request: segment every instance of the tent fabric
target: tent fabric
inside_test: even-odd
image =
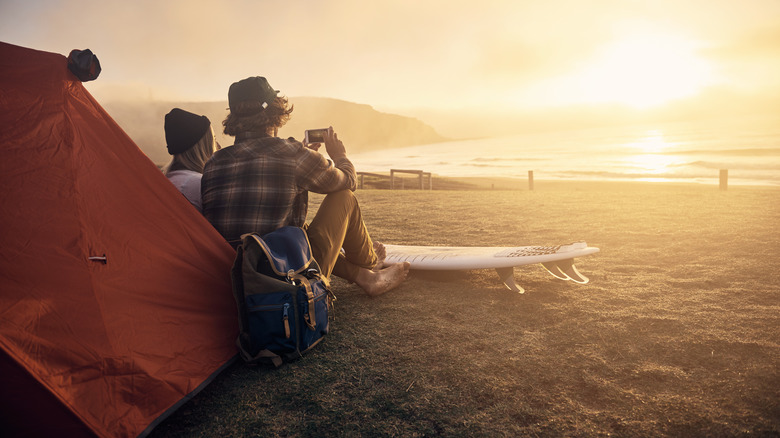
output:
[[[0,390],[0,407],[14,406],[20,411],[41,405],[36,401],[45,398],[62,409],[61,415],[46,415],[46,411],[28,412],[31,423],[18,425],[23,433],[35,435],[50,420],[54,429],[71,421],[73,429],[105,437],[142,436],[234,359],[236,352],[237,314],[230,284],[230,269],[236,253],[151,162],[68,69],[66,56],[0,43],[0,225],[0,363],[0,372],[0,388],[16,388],[16,392]],[[0,421],[21,423],[23,415],[0,414]]]

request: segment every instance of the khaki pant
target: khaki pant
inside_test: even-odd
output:
[[[356,278],[360,268],[371,269],[377,264],[377,257],[373,249],[373,243],[362,219],[362,215],[357,200],[352,192],[347,190],[326,195],[315,216],[306,228],[307,233],[314,257],[320,266],[322,273],[329,279],[332,273],[353,283]]]

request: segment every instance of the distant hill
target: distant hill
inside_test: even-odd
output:
[[[291,136],[300,139],[306,129],[333,127],[349,151],[358,152],[439,142],[447,140],[436,132],[432,127],[415,118],[380,112],[365,104],[358,104],[336,99],[308,97],[289,98],[294,107],[291,119],[280,131],[279,136]]]
[[[430,127],[418,119],[380,112],[368,105],[327,98],[298,97],[289,99],[294,106],[291,120],[279,131],[279,136],[301,139],[305,130],[333,126],[350,153],[354,153],[438,142],[447,140]],[[230,146],[234,138],[222,134],[222,122],[228,113],[226,102],[170,102],[148,101],[114,101],[102,103],[104,107],[152,161],[158,164],[168,163],[170,157],[166,151],[164,133],[164,116],[175,106],[194,113],[206,115],[211,121],[221,146]]]

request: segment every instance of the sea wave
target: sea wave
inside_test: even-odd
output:
[[[747,148],[743,149],[705,150],[698,149],[663,151],[658,153],[662,155],[695,155],[704,153],[708,155],[719,156],[731,156],[762,157],[773,156],[780,157],[780,148]]]
[[[448,177],[495,177],[525,178],[527,171],[534,171],[536,179],[640,180],[717,183],[721,169],[729,170],[729,184],[780,185],[780,131],[761,128],[727,131],[711,125],[687,124],[684,128],[659,126],[651,131],[626,127],[523,135],[501,138],[457,141],[361,154],[353,158],[358,170],[374,172],[386,172],[392,168],[417,169]]]

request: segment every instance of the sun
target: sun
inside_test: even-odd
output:
[[[512,101],[526,102],[530,101],[553,106],[577,104],[593,105],[606,104],[620,104],[639,109],[644,109],[662,105],[680,99],[697,95],[705,88],[716,83],[717,79],[712,63],[700,55],[703,45],[695,39],[684,37],[676,33],[646,26],[635,26],[616,33],[618,36],[593,51],[593,55],[579,63],[577,67],[566,74],[545,79],[516,93],[507,93]]]
[[[571,78],[579,90],[582,101],[589,103],[620,103],[639,108],[645,108],[659,105],[674,100],[695,95],[703,88],[712,83],[712,69],[708,62],[697,55],[698,46],[694,41],[670,34],[655,34],[629,35],[613,42],[602,48],[586,66]]]

